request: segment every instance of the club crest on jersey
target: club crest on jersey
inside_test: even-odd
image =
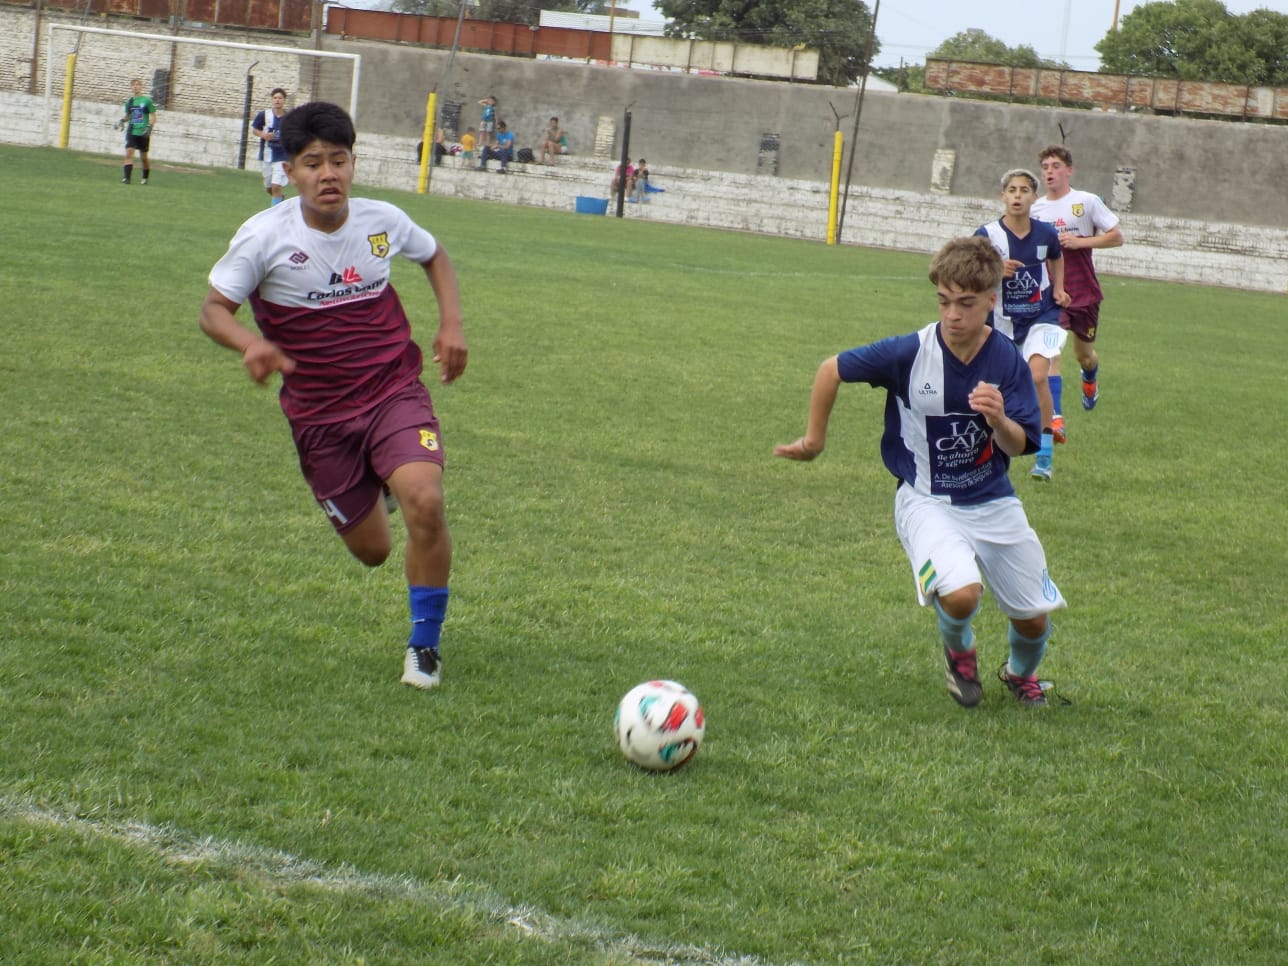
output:
[[[373,234],[367,236],[371,249],[373,255],[380,258],[384,258],[389,255],[391,248],[388,238],[388,232],[382,232]]]
[[[1083,203],[1074,203],[1071,208],[1071,210],[1074,216],[1079,218],[1083,216],[1085,212],[1085,207]]]

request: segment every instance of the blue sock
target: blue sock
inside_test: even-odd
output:
[[[961,653],[972,651],[974,644],[974,636],[970,626],[978,608],[965,618],[953,618],[945,612],[936,596],[934,600],[934,605],[938,615],[938,625],[944,642],[950,651]]]
[[[1053,455],[1053,447],[1054,441],[1052,432],[1043,432],[1041,436],[1041,443],[1038,455],[1049,457]]]
[[[447,587],[430,587],[410,585],[409,590],[410,607],[412,630],[409,645],[415,648],[432,648],[436,653],[447,608],[449,592]]]
[[[1081,370],[1081,377],[1084,382],[1093,383],[1097,382],[1098,372],[1098,364],[1090,370],[1084,369]]]
[[[1062,377],[1059,375],[1049,375],[1048,382],[1053,400],[1053,411],[1055,415],[1060,415],[1062,411],[1061,399],[1062,393]]]
[[[281,196],[275,196],[277,197],[272,197],[270,207],[275,206],[283,202],[285,198]]]
[[[1044,655],[1047,642],[1051,633],[1051,623],[1049,618],[1046,629],[1037,639],[1029,639],[1020,635],[1012,623],[1008,630],[1009,653],[1008,667],[1014,676],[1027,677],[1034,675]]]

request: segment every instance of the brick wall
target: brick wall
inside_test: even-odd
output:
[[[1082,106],[1087,105],[1109,110],[1143,110],[1165,114],[1184,114],[1257,120],[1288,120],[1288,89],[1067,70],[1012,67],[982,63],[929,59],[926,63],[926,89],[942,93],[986,94],[1018,101],[1039,101]]]

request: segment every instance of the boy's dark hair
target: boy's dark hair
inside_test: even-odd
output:
[[[285,97],[288,95],[285,89],[281,87],[274,87],[270,93],[270,97],[275,96],[280,93]]]
[[[283,116],[280,127],[282,145],[288,159],[292,159],[315,140],[341,146],[351,151],[356,140],[356,134],[352,120],[344,109],[332,103],[317,101],[301,105],[289,111]]]
[[[1069,167],[1073,167],[1073,161],[1071,153],[1067,148],[1062,145],[1058,145],[1052,144],[1043,149],[1038,156],[1039,163],[1051,157],[1057,158]]]

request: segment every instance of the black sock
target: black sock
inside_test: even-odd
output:
[[[127,164],[123,166],[124,178],[127,182],[131,180],[133,164],[131,164]]]

